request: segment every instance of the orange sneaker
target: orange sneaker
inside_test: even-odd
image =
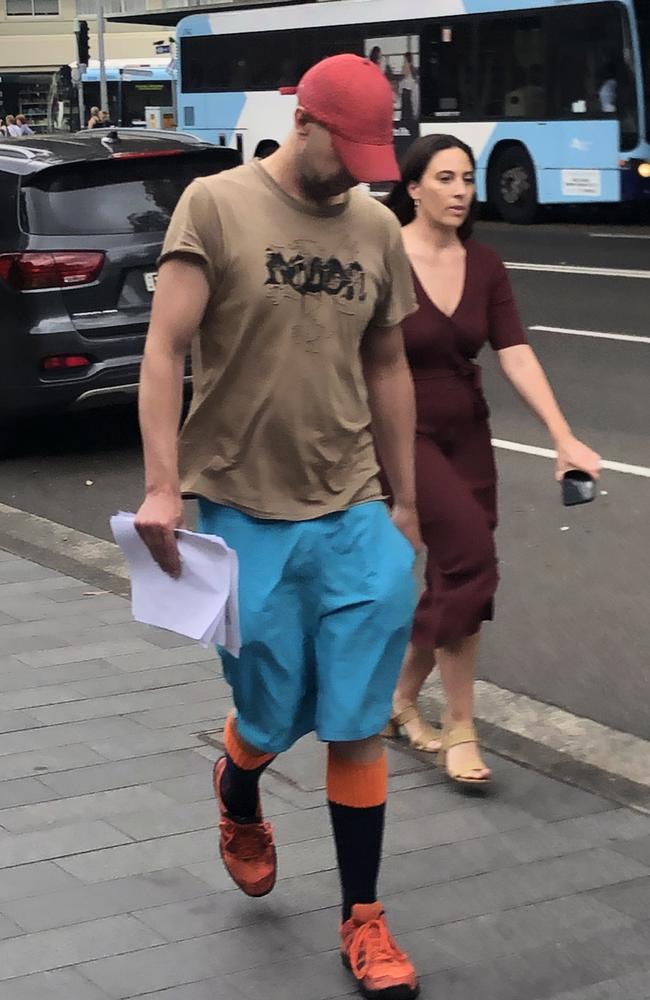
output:
[[[353,906],[351,918],[341,925],[341,955],[343,963],[352,972],[363,996],[372,1000],[413,1000],[419,993],[418,980],[413,966],[406,954],[401,951],[389,932],[381,903],[357,904]]]
[[[220,853],[227,871],[237,886],[247,895],[253,897],[261,897],[269,894],[275,885],[277,866],[276,854],[271,824],[263,820],[259,803],[256,821],[244,823],[237,822],[229,816],[221,796],[220,785],[227,758],[222,757],[215,764],[213,772],[213,781],[215,794],[220,814]]]

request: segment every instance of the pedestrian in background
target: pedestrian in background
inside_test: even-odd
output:
[[[16,116],[16,124],[20,130],[20,135],[23,136],[33,135],[34,133],[30,126],[28,125],[26,116],[20,114]]]
[[[7,135],[7,130],[2,118],[0,118],[0,138],[5,138]]]
[[[491,775],[480,756],[473,721],[473,690],[481,623],[493,618],[493,601],[498,581],[494,536],[497,519],[495,467],[488,416],[475,357],[487,341],[496,352],[504,375],[545,425],[557,451],[556,478],[572,467],[599,476],[600,456],[574,437],[522,328],[506,271],[496,253],[472,239],[472,210],[475,198],[475,160],[470,148],[453,136],[431,135],[415,141],[402,163],[402,178],[386,201],[402,224],[403,241],[412,269],[419,309],[404,321],[405,344],[415,383],[417,414],[416,465],[418,515],[427,552],[426,585],[416,611],[413,632],[394,696],[390,731],[395,734],[403,727],[413,747],[430,752],[438,752],[450,778],[464,785],[485,785]],[[418,695],[437,661],[447,701],[441,734],[423,720],[417,708]]]
[[[20,137],[22,133],[20,127],[16,122],[15,116],[11,115],[7,115],[6,120],[6,129],[8,137]]]
[[[181,197],[166,236],[141,375],[140,408],[148,494],[135,520],[141,535],[164,570],[180,573],[174,530],[183,524],[181,489],[200,498],[200,531],[222,536],[238,553],[242,646],[239,660],[222,651],[225,676],[232,687],[236,711],[225,724],[225,755],[216,763],[213,778],[220,816],[220,854],[234,882],[249,896],[265,896],[276,883],[276,858],[271,825],[264,820],[258,787],[261,775],[275,757],[310,731],[329,744],[326,785],[342,888],[341,955],[365,997],[408,1000],[418,994],[414,966],[391,937],[377,891],[388,782],[386,753],[379,736],[390,715],[391,698],[410,631],[415,602],[414,559],[419,542],[414,483],[415,407],[399,323],[418,306],[398,224],[389,211],[355,186],[400,176],[392,144],[393,102],[390,84],[372,61],[343,54],[317,64],[300,81],[293,130],[283,146],[267,158],[192,183]],[[176,435],[181,408],[185,355],[193,340],[194,398],[180,437],[181,486],[178,479]],[[391,523],[377,476],[375,441],[395,498]]]
[[[94,105],[91,109],[90,117],[87,124],[87,128],[90,129],[101,127],[102,122],[101,119],[101,113],[99,108]]]

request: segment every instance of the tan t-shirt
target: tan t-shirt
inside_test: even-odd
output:
[[[417,308],[408,261],[403,250],[399,224],[391,213],[365,193],[353,190],[345,203],[312,210],[283,191],[257,161],[195,182],[181,196],[166,236],[160,263],[172,256],[190,254],[201,260],[210,286],[210,298],[192,349],[194,392],[192,404],[180,435],[179,458],[183,491],[265,518],[296,520],[313,518],[381,496],[359,346],[369,326],[392,327]]]

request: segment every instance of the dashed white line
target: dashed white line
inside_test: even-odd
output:
[[[492,443],[495,448],[546,458],[555,459],[557,453],[550,449],[533,446],[505,440],[492,438]],[[642,466],[607,460],[602,460],[602,468],[612,471],[644,478],[650,478],[650,468]]]
[[[605,268],[555,264],[546,264],[527,262],[505,262],[506,268],[513,270],[523,270],[564,274],[641,279],[650,279],[650,270],[640,270]]]
[[[650,234],[632,234],[628,233],[624,234],[620,233],[601,233],[596,232],[587,234],[592,238],[611,239],[622,239],[645,240],[650,240]]]
[[[541,325],[533,325],[528,327],[528,329],[535,332],[543,332],[610,340],[650,344],[650,336],[646,336],[626,334],[581,330],[569,328],[563,328]]]

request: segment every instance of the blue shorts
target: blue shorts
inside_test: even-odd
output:
[[[257,519],[235,510],[200,499],[199,531],[220,536],[238,553],[240,568],[239,594],[242,646],[238,660],[220,649],[226,679],[232,688],[241,738],[262,752],[282,752],[313,730],[323,742],[362,740],[380,732],[390,717],[392,695],[409,637],[416,600],[413,547],[393,525],[384,502],[373,501],[312,520],[294,522]]]

